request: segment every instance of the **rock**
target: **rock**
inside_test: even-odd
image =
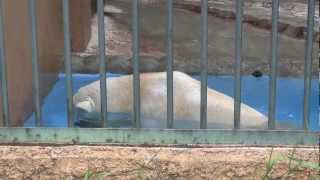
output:
[[[261,71],[257,70],[256,70],[251,74],[255,77],[262,77],[263,75],[263,73]]]
[[[72,69],[74,73],[98,73],[99,71],[99,57],[96,55],[91,55],[93,54],[84,56],[73,55],[72,58]],[[127,58],[124,56],[119,56],[121,55],[117,56],[107,56],[105,60],[107,67],[106,71],[113,73],[124,73],[131,74],[133,71],[133,67],[132,60],[131,58]],[[140,72],[152,72],[165,71],[166,65],[165,57],[159,58],[159,59],[155,57],[149,56],[140,56]]]
[[[279,53],[278,66],[279,76],[302,76],[304,72],[305,29],[306,23],[306,3],[299,0],[283,0],[280,2],[279,41]],[[213,1],[209,1],[209,11],[208,62],[208,73],[214,75],[232,75],[234,72],[234,40],[235,14],[233,1],[225,0],[217,0]],[[269,74],[270,54],[270,47],[271,37],[270,33],[271,25],[271,8],[262,6],[264,1],[260,0],[249,0],[245,2],[243,42],[243,54],[242,67],[241,71],[243,75],[249,75],[253,72],[258,69],[264,74]],[[198,74],[200,70],[201,21],[199,12],[201,11],[199,0],[182,0],[180,1],[174,1],[175,5],[173,50],[174,52],[174,69],[191,74]],[[127,0],[111,0],[107,2],[108,11],[108,16],[105,17],[106,25],[106,52],[108,59],[108,70],[119,73],[132,73],[132,54],[131,50],[132,46],[131,25],[131,1]],[[151,1],[145,0],[141,2],[141,24],[140,53],[141,57],[140,66],[142,72],[159,71],[163,71],[166,69],[165,24],[165,1]],[[92,39],[85,53],[75,55],[73,59],[75,64],[74,72],[89,73],[95,73],[99,72],[99,62],[97,58],[98,50],[97,25],[96,19],[93,19],[92,30]],[[313,75],[318,75],[318,61],[315,54],[312,69]],[[316,38],[319,38],[319,30],[316,28]],[[318,50],[318,40],[315,44],[315,50]],[[319,27],[318,22],[315,27]]]
[[[123,10],[111,5],[107,5],[104,7],[104,11],[105,15],[117,14],[121,14],[125,13]]]

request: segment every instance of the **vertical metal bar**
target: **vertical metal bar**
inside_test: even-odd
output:
[[[0,65],[1,75],[0,73],[1,79],[1,86],[2,106],[2,110],[3,112],[2,117],[3,121],[3,125],[7,127],[10,127],[11,123],[10,122],[9,101],[8,96],[7,75],[7,70],[5,50],[4,28],[4,21],[3,14],[4,16],[3,9],[3,0],[0,0]]]
[[[173,128],[174,115],[173,104],[173,55],[173,1],[171,0],[167,0],[167,10],[166,15],[167,13],[166,28],[166,38],[167,68],[167,128]]]
[[[243,30],[242,26],[243,14],[243,0],[237,0],[236,5],[236,28],[235,39],[236,37],[235,44],[235,54],[236,58],[235,65],[235,79],[234,100],[235,98],[234,105],[234,126],[235,130],[240,128],[241,98],[241,71],[242,51],[242,35]]]
[[[39,77],[38,58],[38,52],[37,33],[37,25],[36,10],[37,12],[36,4],[36,0],[30,0],[28,1],[29,9],[29,14],[31,30],[31,38],[32,58],[32,73],[33,79],[32,83],[33,87],[33,96],[34,102],[35,118],[36,126],[39,127],[41,126],[41,114],[40,93],[40,87],[39,82],[40,84]]]
[[[207,86],[208,68],[207,70],[208,62],[208,0],[201,0],[201,4],[202,28],[202,33],[201,54],[201,99],[200,118],[201,122],[200,123],[200,128],[202,129],[206,129],[207,127]]]
[[[139,16],[139,0],[134,0],[132,1],[133,15],[132,19],[133,37],[133,44],[132,48],[133,56],[133,86],[134,110],[134,118],[133,120],[136,128],[140,128],[140,78],[140,72],[139,74],[140,69],[139,65],[140,53],[140,38],[139,33],[140,35],[139,28],[140,23]]]
[[[105,127],[107,126],[107,105],[106,100],[107,102],[106,85],[106,73],[105,50],[105,32],[104,13],[104,0],[97,0],[98,18],[98,31],[99,45],[99,49],[100,69],[100,87],[101,107],[101,115],[100,117],[102,122],[102,126]]]
[[[73,125],[74,112],[73,105],[73,99],[72,80],[72,76],[71,57],[71,48],[70,35],[69,6],[69,0],[63,0],[63,15],[64,35],[64,52],[66,77],[67,97],[67,109],[68,123],[68,127],[72,127]]]
[[[273,0],[272,5],[272,28],[271,49],[271,58],[270,71],[269,92],[269,99],[268,124],[268,128],[271,129],[275,129],[275,122],[276,102],[276,93],[277,81],[278,53],[278,28],[279,8],[279,0]]]
[[[310,101],[311,81],[312,66],[313,54],[313,48],[314,30],[314,26],[315,6],[315,0],[309,0],[308,3],[308,9],[307,30],[306,44],[305,55],[305,60],[304,81],[304,93],[303,114],[303,128],[308,131],[309,125],[309,119]]]

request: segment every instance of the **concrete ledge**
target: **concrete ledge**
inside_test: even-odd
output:
[[[318,171],[305,165],[301,165],[293,170],[297,163],[291,161],[291,173],[288,174],[289,165],[288,156],[303,160],[304,164],[318,164],[319,150],[316,148],[284,148],[240,147],[231,147],[191,148],[176,148],[154,147],[150,148],[138,147],[102,146],[58,146],[53,147],[49,146],[0,146],[0,179],[77,179],[83,177],[85,173],[91,171],[96,173],[95,176],[104,176],[108,178],[136,179],[138,178],[161,179],[167,179],[171,178],[178,179],[230,179],[234,178],[247,179],[260,179],[263,175],[267,174],[266,165],[272,153],[271,161],[276,162],[268,175],[269,178],[274,178],[287,177],[298,179],[306,179],[317,176]]]
[[[281,3],[279,10],[279,33],[284,34],[290,37],[295,38],[306,38],[307,18],[307,3],[299,2],[295,2],[285,1]],[[272,25],[271,18],[271,3],[267,5],[262,2],[256,1],[251,2],[244,2],[244,22],[256,27],[263,29],[271,30]],[[216,17],[224,19],[229,19],[234,20],[236,15],[235,8],[235,1],[226,1],[223,0],[219,1],[209,1],[209,14]],[[184,1],[175,2],[175,6],[181,8],[190,10],[196,12],[201,13],[201,6],[198,0],[186,0]],[[315,31],[315,42],[319,41],[319,29],[318,20],[316,20],[314,29]],[[316,4],[316,18],[318,13],[318,4]]]

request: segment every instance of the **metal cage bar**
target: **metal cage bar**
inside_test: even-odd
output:
[[[64,57],[66,76],[67,97],[67,109],[68,123],[68,127],[73,127],[74,114],[73,101],[73,97],[72,80],[72,76],[71,57],[71,47],[70,30],[70,26],[69,7],[69,0],[63,0],[63,17],[64,37]]]
[[[269,93],[269,100],[268,121],[268,128],[271,129],[275,129],[275,123],[276,103],[276,98],[277,78],[278,57],[278,29],[279,9],[279,0],[273,0],[272,3],[272,24],[271,37],[272,35],[271,42],[271,55],[270,72]]]
[[[201,13],[202,27],[201,31],[202,35],[201,44],[201,98],[200,119],[200,128],[202,129],[206,129],[207,127],[207,94],[208,74],[208,24],[208,0],[201,0]]]
[[[166,24],[166,43],[167,63],[167,128],[173,128],[174,118],[174,108],[173,103],[174,105],[173,98],[173,0],[167,0],[167,4],[166,5],[167,9]]]
[[[38,56],[38,44],[37,39],[38,41],[37,34],[37,11],[37,5],[36,0],[30,0],[28,1],[29,9],[30,27],[31,31],[31,38],[32,58],[32,75],[33,79],[32,81],[33,93],[35,116],[35,123],[36,127],[40,127],[41,125],[41,115],[42,117],[41,109],[40,84],[39,77]]]
[[[8,93],[7,74],[7,67],[6,62],[5,47],[4,28],[4,21],[3,14],[4,16],[3,9],[3,0],[0,0],[0,63],[1,75],[0,73],[1,79],[1,89],[2,109],[2,113],[3,125],[7,127],[9,127],[11,126],[10,119],[10,113],[9,104]]]
[[[314,28],[315,0],[308,0],[308,6],[307,35],[306,40],[304,82],[303,123],[304,131],[271,130],[275,128],[275,107],[278,49],[278,38],[279,0],[273,0],[272,21],[271,56],[271,64],[269,98],[269,130],[238,130],[240,126],[241,94],[241,73],[243,25],[242,26],[243,10],[243,0],[237,0],[236,7],[235,53],[235,86],[234,93],[235,97],[234,108],[234,129],[218,130],[204,130],[206,123],[206,104],[208,51],[208,4],[207,0],[201,0],[201,7],[202,34],[201,55],[201,119],[200,126],[203,130],[142,129],[108,129],[82,128],[78,129],[72,128],[0,128],[0,143],[54,143],[77,144],[123,143],[142,144],[150,143],[155,144],[240,144],[252,145],[254,144],[265,145],[276,145],[280,144],[293,145],[314,145],[318,143],[319,136],[319,132],[313,132],[309,131],[309,105],[311,89],[311,76],[313,52]],[[132,8],[133,12],[132,20],[133,42],[132,48],[134,68],[133,74],[134,124],[136,128],[140,128],[140,95],[139,48],[140,44],[139,27],[139,0],[133,0]],[[69,15],[69,0],[62,0],[63,4],[64,50],[67,92],[68,126],[73,127],[73,100],[71,54],[70,26]],[[167,39],[167,70],[168,102],[167,106],[168,110],[167,117],[168,128],[172,128],[173,124],[173,44],[173,0],[167,0],[167,23],[166,27]],[[8,127],[10,126],[6,63],[3,12],[2,0],[0,0],[0,46],[1,92],[3,107],[3,113],[4,125]],[[29,6],[31,26],[31,36],[33,75],[33,86],[35,95],[39,96],[36,100],[40,100],[39,86],[39,80],[37,48],[36,0],[29,0]],[[104,29],[103,0],[97,0],[98,8],[99,40],[100,75],[101,97],[106,96],[107,91],[106,80],[105,43]],[[106,111],[107,107],[106,98],[102,98],[106,101],[102,103],[102,119],[106,127],[107,121]],[[40,110],[37,116],[39,125],[41,122],[40,102],[36,107],[36,111]]]
[[[133,104],[134,117],[133,118],[134,124],[136,128],[140,128],[141,123],[140,120],[140,66],[139,68],[140,54],[140,23],[139,10],[140,12],[139,4],[139,0],[133,0],[132,3],[132,9],[133,13],[132,18],[132,27],[133,41],[132,39],[133,44],[132,48],[133,58]]]
[[[309,102],[310,104],[311,84],[312,69],[313,51],[314,30],[314,26],[315,6],[315,0],[309,0],[308,3],[308,7],[307,28],[307,33],[305,51],[305,60],[304,81],[304,90],[303,111],[303,128],[308,131],[309,126],[310,106]]]
[[[102,127],[106,127],[107,125],[107,103],[106,76],[106,63],[105,59],[106,57],[105,52],[106,54],[105,47],[105,32],[104,13],[104,0],[97,0],[98,18],[98,32],[99,46],[100,72],[100,87],[101,107],[101,114],[100,118],[102,123]]]
[[[235,86],[234,91],[234,126],[235,130],[240,128],[240,124],[241,104],[241,72],[242,52],[242,46],[243,22],[243,0],[237,0],[236,3],[236,23],[235,44],[235,70],[234,68],[235,74],[235,78],[234,82]]]

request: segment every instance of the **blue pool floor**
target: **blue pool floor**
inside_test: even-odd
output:
[[[279,78],[277,82],[277,88],[276,119],[280,122],[287,122],[297,127],[302,127],[303,91],[303,79],[289,78]],[[66,98],[66,79],[64,74],[60,74],[58,80],[50,93],[45,99],[42,108],[43,117],[42,122],[43,127],[67,127]],[[266,75],[258,78],[251,76],[244,76],[242,79],[242,102],[249,105],[267,116],[268,112],[268,93],[269,79]],[[314,79],[312,82],[312,86],[310,106],[310,125],[312,131],[320,131],[319,120],[319,97],[318,80]],[[208,76],[208,86],[211,88],[233,97],[233,82],[234,78],[231,76]],[[73,74],[73,89],[74,93],[81,87],[99,79],[99,75],[77,74]],[[34,127],[35,123],[34,114],[27,119],[25,123],[25,127]],[[107,73],[107,77],[114,77],[119,75]],[[195,79],[199,79],[199,76],[194,76]]]

